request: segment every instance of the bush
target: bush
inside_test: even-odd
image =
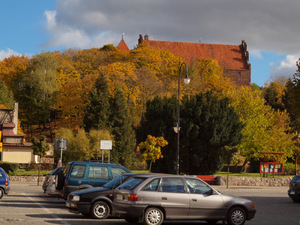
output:
[[[288,162],[284,164],[284,175],[295,175],[295,165],[294,163],[290,163]]]
[[[8,174],[12,172],[14,172],[19,168],[19,164],[17,163],[1,162],[0,164],[0,168],[1,166]]]

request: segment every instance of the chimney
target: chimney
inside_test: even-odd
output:
[[[139,35],[138,44],[142,44],[143,40],[143,36],[141,34]]]
[[[144,36],[144,40],[149,40],[149,36],[147,34]]]
[[[17,134],[18,130],[18,103],[15,103],[14,110],[13,121],[14,125],[15,125],[13,130],[14,134]]]

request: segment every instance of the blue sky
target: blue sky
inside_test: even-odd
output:
[[[282,76],[290,78],[296,71],[296,62],[300,55],[298,40],[300,30],[298,22],[300,18],[299,10],[300,6],[300,0],[286,0],[281,2],[272,0],[185,0],[73,0],[0,0],[0,27],[1,31],[0,40],[0,61],[12,54],[19,55],[33,55],[44,51],[65,50],[69,48],[80,49],[99,47],[110,43],[117,45],[121,39],[123,31],[125,33],[124,38],[130,49],[137,45],[138,34],[148,34],[150,39],[176,41],[193,42],[214,43],[239,45],[243,39],[247,41],[252,71],[251,82],[263,86],[267,81],[275,80]]]

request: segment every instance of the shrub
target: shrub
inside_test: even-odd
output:
[[[1,162],[0,164],[0,168],[1,166],[8,174],[12,172],[14,172],[19,168],[19,164],[17,163]]]

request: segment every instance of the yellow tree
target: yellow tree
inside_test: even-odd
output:
[[[154,137],[150,135],[148,135],[146,141],[139,144],[139,146],[141,149],[145,149],[141,157],[141,159],[143,162],[150,161],[149,170],[150,171],[151,171],[151,167],[153,162],[154,162],[158,159],[163,158],[163,156],[161,153],[161,148],[169,144],[168,143],[163,137]]]
[[[231,99],[231,104],[239,115],[241,120],[245,125],[245,126],[242,132],[243,136],[242,142],[238,147],[240,154],[245,157],[244,165],[251,159],[257,160],[264,157],[272,157],[272,154],[265,154],[265,152],[279,152],[284,153],[281,161],[285,161],[286,157],[291,157],[293,153],[294,145],[291,132],[289,125],[289,118],[286,112],[275,111],[269,106],[265,104],[265,100],[261,96],[260,92],[251,90],[251,87],[241,87],[226,91],[223,94]]]

